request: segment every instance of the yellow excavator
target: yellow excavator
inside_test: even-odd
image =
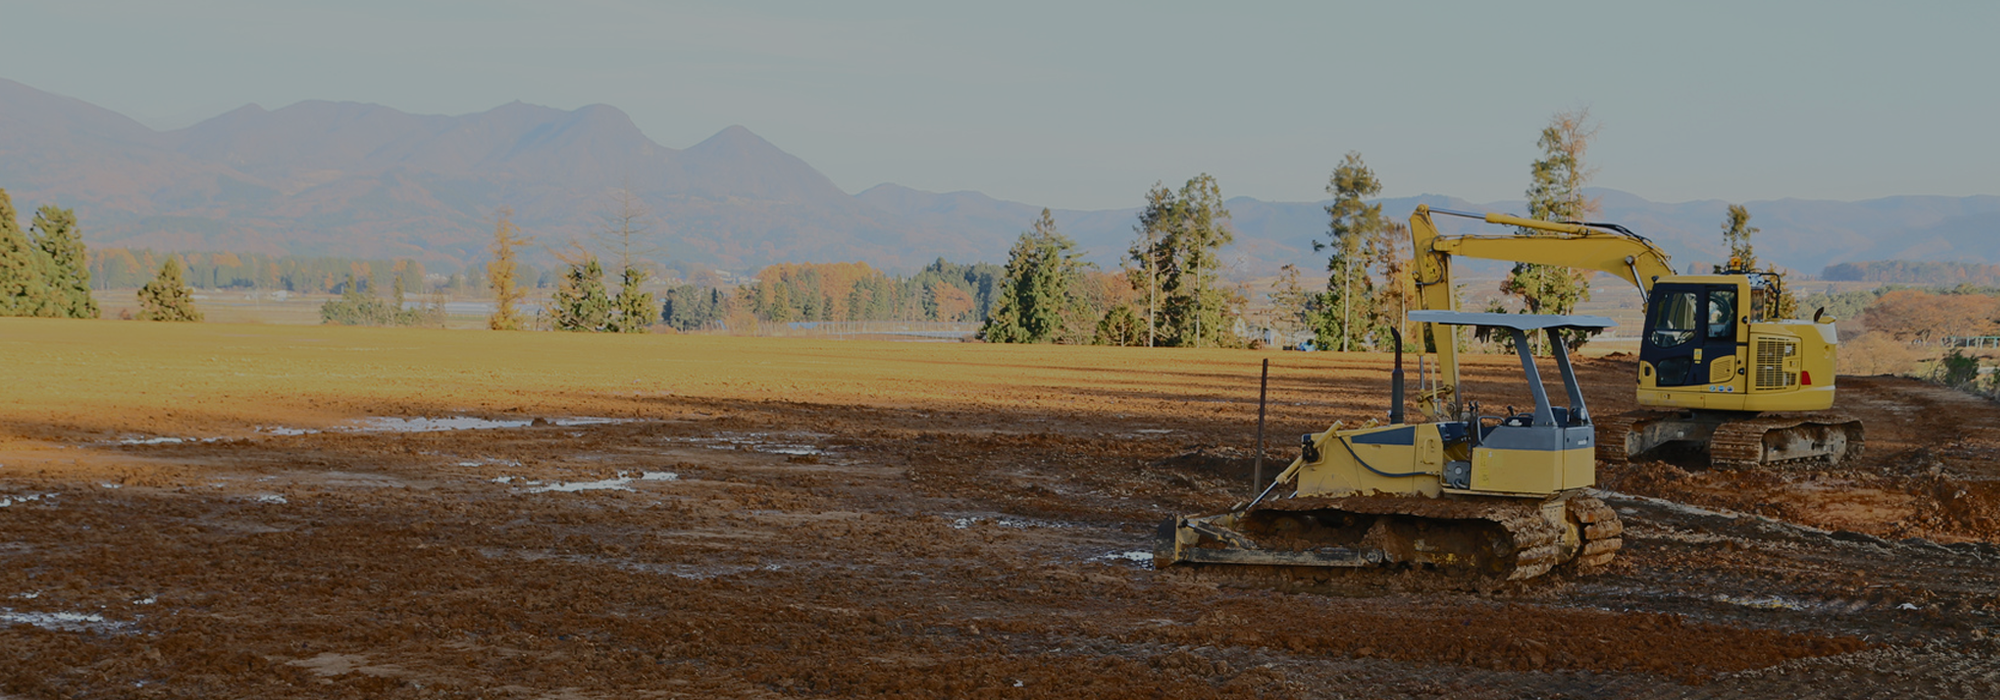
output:
[[[1674,272],[1667,254],[1647,239],[1615,224],[1540,221],[1494,213],[1474,214],[1419,206],[1410,218],[1419,301],[1422,308],[1451,309],[1450,258],[1454,256],[1554,265],[1608,273],[1636,285],[1647,309],[1638,360],[1637,402],[1648,409],[1599,419],[1598,457],[1612,462],[1663,457],[1705,462],[1723,469],[1806,463],[1832,466],[1859,456],[1864,445],[1862,424],[1850,416],[1826,412],[1834,405],[1837,338],[1834,324],[1817,312],[1811,321],[1777,318],[1782,279],[1772,273],[1753,270],[1681,275]],[[1515,228],[1495,235],[1441,236],[1432,219],[1434,214],[1470,218]],[[1457,388],[1455,348],[1441,343],[1438,401],[1448,403]]]
[[[1764,411],[1819,411],[1832,406],[1835,336],[1831,322],[1782,320],[1775,317],[1779,279],[1760,271],[1676,276],[1663,250],[1619,225],[1530,220],[1501,214],[1474,214],[1419,207],[1411,218],[1420,306],[1408,319],[1427,325],[1437,358],[1435,383],[1418,397],[1429,421],[1405,423],[1402,342],[1398,336],[1388,424],[1345,428],[1340,423],[1301,438],[1301,454],[1255,499],[1224,514],[1174,518],[1161,525],[1154,545],[1154,565],[1223,564],[1298,567],[1420,566],[1513,580],[1533,578],[1562,565],[1588,571],[1610,561],[1622,545],[1622,525],[1615,512],[1584,490],[1595,483],[1596,458],[1627,459],[1671,449],[1702,451],[1717,465],[1736,466],[1802,461],[1838,462],[1856,455],[1862,446],[1859,422],[1828,414],[1760,415]],[[1601,426],[1587,409],[1561,333],[1567,330],[1597,331],[1616,325],[1605,317],[1453,312],[1450,259],[1453,255],[1546,264],[1609,272],[1638,285],[1647,306],[1638,383],[1640,404],[1672,410],[1627,414]],[[1530,410],[1486,415],[1459,390],[1456,329],[1463,326],[1508,333],[1523,366]],[[1531,353],[1528,333],[1544,332],[1564,385],[1565,407],[1551,401]],[[1516,229],[1494,236],[1441,236],[1432,214],[1469,217]],[[1293,483],[1290,497],[1270,498],[1274,490]]]

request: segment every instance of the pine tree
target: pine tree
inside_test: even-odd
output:
[[[1139,318],[1129,305],[1119,304],[1106,311],[1097,324],[1092,342],[1097,345],[1132,346],[1143,344],[1145,338]]]
[[[602,332],[612,322],[613,306],[604,286],[602,267],[594,257],[589,257],[581,264],[572,264],[552,297],[550,308],[553,325],[557,330],[581,332]]]
[[[492,249],[493,259],[487,266],[488,278],[494,293],[496,309],[489,319],[489,328],[496,330],[520,330],[524,321],[514,306],[525,296],[525,290],[517,286],[517,247],[528,243],[532,240],[521,235],[518,227],[511,223],[512,209],[503,207],[499,212]]]
[[[98,318],[101,312],[91,293],[91,278],[85,246],[81,238],[73,211],[45,204],[38,209],[32,224],[33,242],[46,259],[47,282],[51,294],[65,316],[73,318]]]
[[[141,288],[138,293],[141,310],[138,318],[142,320],[200,322],[204,315],[193,306],[192,290],[186,286],[178,256],[168,254],[155,279]]]
[[[1316,325],[1319,344],[1325,348],[1346,351],[1358,348],[1378,324],[1377,295],[1372,272],[1384,247],[1384,238],[1391,228],[1382,215],[1380,204],[1366,204],[1365,198],[1381,193],[1381,184],[1357,152],[1349,152],[1330,177],[1326,190],[1335,200],[1324,208],[1329,216],[1328,241],[1314,241],[1314,251],[1330,250],[1327,265],[1329,276]]]
[[[626,267],[621,276],[621,289],[614,302],[617,311],[612,330],[625,333],[645,333],[660,316],[660,308],[655,306],[652,294],[639,291],[647,276],[643,269],[635,267]]]
[[[1597,210],[1597,202],[1581,192],[1594,171],[1585,165],[1584,156],[1597,127],[1588,123],[1588,109],[1555,114],[1537,142],[1544,156],[1531,165],[1532,183],[1526,193],[1530,218],[1547,221],[1581,221]],[[1501,286],[1501,292],[1520,298],[1531,314],[1571,314],[1577,304],[1590,299],[1589,280],[1587,273],[1561,266],[1520,263],[1515,265]],[[1570,350],[1580,349],[1590,336],[1587,331],[1563,331]],[[1547,352],[1541,334],[1530,334],[1537,352]],[[1540,230],[1521,229],[1522,235],[1550,235]]]
[[[1751,217],[1745,206],[1730,204],[1727,211],[1727,218],[1722,227],[1725,241],[1729,248],[1729,260],[1724,270],[1737,272],[1756,270],[1756,258],[1751,240],[1753,234],[1758,233],[1760,229],[1747,225]]]
[[[1058,231],[1049,210],[1045,208],[1030,231],[1022,233],[1010,252],[1000,297],[980,334],[988,342],[1029,343],[1055,342],[1063,340],[1087,341],[1076,312],[1079,300],[1077,286],[1082,275],[1082,263],[1073,241]]]
[[[64,306],[50,287],[49,278],[53,266],[47,255],[31,242],[19,227],[16,213],[4,189],[0,189],[0,316],[60,317],[65,315]]]
[[[1148,345],[1199,346],[1220,344],[1227,331],[1225,320],[1239,300],[1219,284],[1221,265],[1220,249],[1234,241],[1226,222],[1229,216],[1215,178],[1204,173],[1189,180],[1177,193],[1157,185],[1148,195],[1148,205],[1139,213],[1140,223],[1134,229],[1141,235],[1130,250],[1131,258],[1143,271],[1129,279],[1148,297]]]
[[[1146,346],[1151,347],[1159,344],[1159,318],[1161,277],[1173,275],[1179,262],[1174,248],[1168,241],[1178,239],[1178,230],[1183,224],[1182,205],[1170,189],[1157,182],[1147,195],[1147,205],[1141,212],[1135,230],[1139,235],[1129,252],[1130,259],[1138,266],[1137,274],[1127,277],[1146,299]]]

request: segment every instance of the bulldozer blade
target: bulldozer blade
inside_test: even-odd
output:
[[[1177,517],[1162,523],[1158,530],[1154,555],[1154,566],[1158,568],[1181,563],[1199,563],[1331,567],[1375,567],[1387,562],[1386,554],[1378,550],[1337,547],[1323,547],[1308,551],[1263,549],[1247,537],[1207,518]]]

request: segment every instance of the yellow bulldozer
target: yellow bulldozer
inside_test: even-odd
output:
[[[1537,221],[1500,214],[1472,214],[1418,207],[1410,220],[1420,307],[1408,319],[1428,327],[1437,376],[1417,399],[1428,421],[1405,423],[1403,363],[1399,337],[1387,425],[1341,426],[1301,437],[1301,453],[1255,500],[1225,513],[1163,522],[1155,543],[1154,564],[1240,564],[1286,567],[1420,566],[1513,580],[1533,578],[1564,564],[1586,570],[1610,562],[1622,544],[1617,513],[1589,494],[1598,458],[1620,461],[1668,452],[1697,453],[1721,467],[1803,462],[1836,463],[1859,454],[1863,441],[1859,421],[1820,412],[1832,406],[1836,337],[1831,322],[1776,319],[1781,280],[1765,272],[1739,271],[1705,275],[1675,275],[1667,255],[1650,241],[1615,224]],[[1637,379],[1639,404],[1656,409],[1617,416],[1602,424],[1589,413],[1562,335],[1565,330],[1598,331],[1615,325],[1610,319],[1591,316],[1452,312],[1451,256],[1530,262],[1608,272],[1636,284],[1647,304]],[[1507,333],[1521,359],[1529,410],[1488,415],[1460,392],[1457,328]],[[1535,363],[1528,334],[1543,331],[1564,385],[1561,407],[1552,401]],[[1442,236],[1432,221],[1433,214],[1468,217],[1515,228],[1490,236]],[[1271,497],[1282,484],[1293,484],[1290,496]]]
[[[1348,429],[1337,423],[1324,432],[1302,436],[1301,454],[1253,502],[1224,514],[1177,518],[1162,524],[1154,551],[1155,566],[1190,563],[1322,567],[1418,565],[1515,580],[1536,577],[1565,562],[1588,567],[1609,561],[1620,546],[1622,526],[1614,511],[1581,490],[1595,483],[1595,430],[1559,331],[1566,329],[1603,329],[1616,324],[1604,317],[1427,311],[1410,312],[1410,321],[1432,324],[1440,347],[1448,346],[1455,327],[1472,326],[1509,332],[1525,372],[1530,412],[1481,416],[1477,402],[1459,419],[1404,423],[1402,355],[1399,348],[1392,382],[1389,423]],[[1553,403],[1540,378],[1527,333],[1545,331],[1561,376],[1567,406]],[[1285,482],[1297,484],[1291,497],[1269,498],[1272,491]],[[1442,352],[1440,370],[1455,375],[1455,355]]]

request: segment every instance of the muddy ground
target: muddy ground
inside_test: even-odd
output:
[[[274,422],[257,425],[188,403],[174,416],[106,422],[21,400],[0,413],[0,695],[15,697],[1451,697],[1994,697],[2000,694],[2000,462],[2000,406],[1897,378],[1842,378],[1842,407],[1868,420],[1868,457],[1839,471],[1727,472],[1651,464],[1605,468],[1602,496],[1625,516],[1627,549],[1606,572],[1475,587],[1420,571],[1338,576],[1327,582],[1245,578],[1214,570],[1153,570],[1145,553],[1155,524],[1168,515],[1224,509],[1248,491],[1256,360],[1273,354],[1202,355],[1199,372],[1158,351],[1106,363],[1155,381],[1140,389],[1051,392],[1048,355],[1020,359],[1023,382],[974,382],[952,367],[867,393],[749,388],[538,395],[486,410],[421,409],[423,387],[350,396],[308,421],[299,406],[326,400],[273,401]],[[1279,467],[1298,432],[1379,415],[1386,360],[1357,355],[1280,369],[1268,469]],[[951,359],[953,349],[779,346],[788,358],[875,357],[897,366]],[[1630,409],[1630,357],[1586,362],[1597,412]],[[1504,392],[1505,363],[1494,362],[1473,392]],[[367,422],[369,416],[490,419],[494,421]],[[951,399],[953,381],[983,399]],[[451,401],[478,406],[461,386]]]

